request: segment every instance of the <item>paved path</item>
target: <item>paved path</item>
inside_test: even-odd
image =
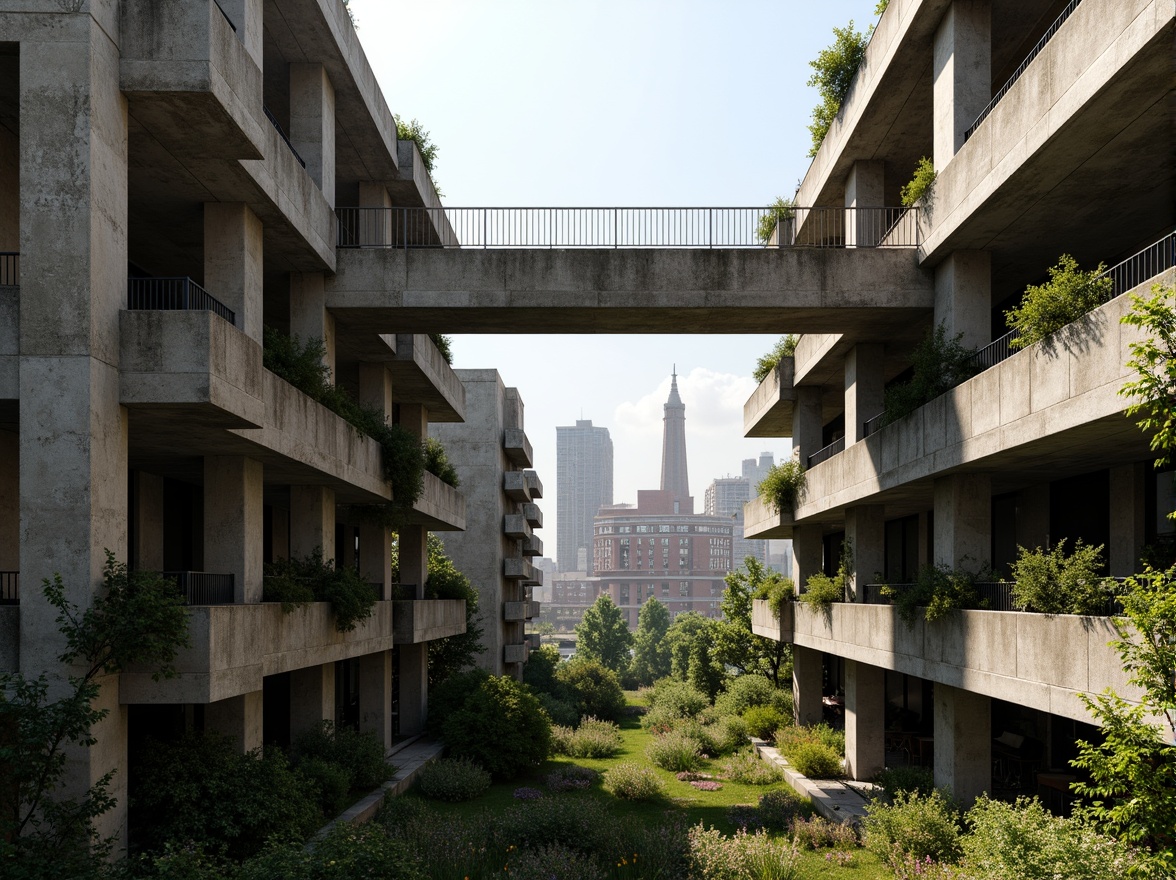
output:
[[[752,738],[753,745],[762,759],[776,764],[784,771],[787,782],[801,795],[810,798],[817,813],[830,820],[855,825],[867,814],[868,799],[859,790],[840,781],[834,780],[812,780],[796,772],[776,749],[763,740]]]

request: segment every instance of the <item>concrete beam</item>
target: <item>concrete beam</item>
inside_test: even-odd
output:
[[[935,267],[935,324],[944,326],[949,340],[962,334],[961,342],[966,348],[977,349],[991,342],[991,255],[982,251],[956,251]]]
[[[255,691],[211,703],[205,707],[205,728],[227,736],[239,751],[243,753],[260,748],[263,744],[263,691]]]
[[[798,725],[813,725],[821,722],[823,715],[822,691],[823,661],[821,652],[794,645],[793,656],[794,721]]]

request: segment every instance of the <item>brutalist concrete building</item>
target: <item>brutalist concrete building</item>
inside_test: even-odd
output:
[[[339,201],[349,206],[437,206],[438,199],[414,144],[403,143],[340,0],[199,0],[56,3],[34,1],[0,6],[0,402],[0,668],[61,679],[62,639],[39,584],[59,572],[71,601],[85,608],[101,582],[105,550],[136,568],[173,572],[190,605],[192,647],[179,656],[177,679],[155,682],[144,670],[103,680],[96,745],[71,756],[70,774],[79,791],[111,770],[117,807],[102,818],[102,834],[125,832],[128,740],[177,725],[226,732],[245,750],[331,719],[373,730],[383,739],[420,728],[425,706],[427,640],[465,631],[463,602],[423,602],[426,532],[465,528],[465,498],[431,475],[400,529],[400,589],[389,583],[389,532],[348,512],[392,500],[377,443],[263,367],[263,327],[324,340],[334,380],[420,438],[434,422],[461,422],[466,413],[466,391],[427,335],[333,310]],[[344,565],[357,565],[380,592],[374,615],[350,633],[337,632],[325,602],[286,614],[262,600],[264,562],[317,549]]]
[[[1041,794],[1063,807],[1075,738],[1094,734],[1080,696],[1112,687],[1130,696],[1107,617],[1051,616],[1015,611],[1006,581],[1018,548],[1052,547],[1064,539],[1103,546],[1110,576],[1137,572],[1143,546],[1172,537],[1173,471],[1154,468],[1147,438],[1124,413],[1128,352],[1137,331],[1119,324],[1131,294],[1173,277],[1176,169],[1172,157],[1175,10],[1168,0],[891,0],[874,33],[855,81],[799,189],[797,204],[854,208],[894,203],[922,155],[931,158],[938,176],[919,208],[918,266],[934,283],[933,303],[902,328],[855,328],[806,336],[745,404],[748,436],[790,436],[807,471],[807,486],[794,512],[776,513],[754,500],[746,510],[747,536],[793,538],[796,582],[836,569],[842,541],[853,546],[850,590],[824,614],[798,604],[779,619],[760,603],[756,631],[794,644],[797,713],[804,722],[820,720],[823,706],[844,714],[849,773],[863,780],[893,759],[923,762],[958,796]],[[1004,313],[1064,255],[1072,254],[1084,268],[1107,265],[1111,297],[1078,325],[1026,349],[1011,348]],[[975,353],[975,376],[891,424],[882,417],[886,390],[909,375],[913,343],[940,323]],[[996,575],[978,587],[987,610],[960,610],[940,620],[903,623],[877,587],[882,580],[902,590],[928,564],[974,570],[990,563]]]

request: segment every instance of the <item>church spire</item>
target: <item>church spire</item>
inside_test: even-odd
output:
[[[679,395],[676,378],[676,363],[673,368],[670,393],[664,408],[661,489],[670,492],[676,501],[681,501],[684,509],[689,495],[685,432],[685,407]]]

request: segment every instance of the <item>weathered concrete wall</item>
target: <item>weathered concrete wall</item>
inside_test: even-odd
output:
[[[752,612],[752,630],[754,634],[777,641],[793,641],[793,617],[794,613],[792,603],[784,606],[782,615],[778,616],[768,599],[753,599]]]
[[[17,672],[20,665],[20,637],[19,606],[6,606],[0,606],[0,673]]]
[[[796,391],[793,380],[794,372],[794,358],[782,358],[776,367],[768,373],[744,405],[743,415],[744,433],[746,437],[791,437],[793,411],[796,400]]]
[[[461,490],[448,485],[427,471],[424,475],[424,485],[421,495],[413,505],[412,513],[408,515],[408,522],[417,525],[426,525],[430,530],[441,531],[460,531],[466,527],[466,499]]]
[[[394,637],[398,645],[421,643],[464,633],[466,629],[466,601],[462,600],[397,600],[393,602],[394,618]]]
[[[189,609],[189,630],[192,646],[180,652],[175,665],[178,677],[154,683],[147,672],[134,671],[121,674],[120,703],[209,703],[261,690],[263,677],[388,650],[393,647],[393,604],[389,601],[376,602],[372,617],[348,633],[338,633],[329,603],[315,602],[286,614],[278,603],[216,606],[196,606]]]
[[[758,496],[744,504],[744,537],[750,539],[788,539],[792,538],[793,522],[792,512],[788,510],[776,511]]]
[[[395,401],[424,405],[427,409],[430,422],[461,422],[464,417],[466,393],[462,383],[432,340],[425,334],[395,334],[395,355],[386,365],[392,380],[392,396]]]

